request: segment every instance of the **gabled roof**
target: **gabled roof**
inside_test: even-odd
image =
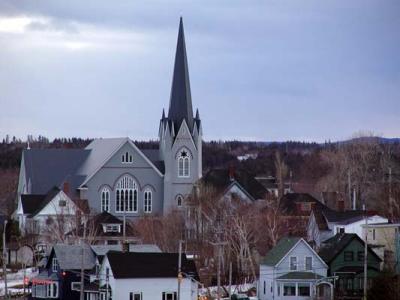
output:
[[[342,224],[344,225],[352,223],[360,220],[364,218],[365,214],[365,211],[361,210],[353,210],[341,211],[327,210],[323,212],[326,219],[330,222]],[[375,215],[375,212],[368,211],[368,215],[370,216]]]
[[[357,240],[359,242],[364,246],[364,241],[356,234],[343,233],[339,233],[331,238],[323,242],[322,246],[318,254],[324,261],[328,264],[338,255],[343,251],[346,246],[350,244],[353,240]],[[381,260],[373,250],[372,251],[368,245],[368,253],[374,255],[380,262]]]
[[[298,211],[297,203],[312,203],[313,205],[312,209],[322,211],[331,211],[330,209],[314,197],[307,193],[287,193],[281,197],[280,204],[280,209],[284,215],[305,216],[309,216],[312,211]]]
[[[47,194],[43,195],[37,195],[25,194],[21,195],[21,202],[23,210],[23,213],[29,215],[29,216],[33,216],[40,212],[60,191],[60,189],[56,187],[53,187]]]
[[[298,243],[301,238],[297,237],[286,237],[279,240],[279,241],[266,255],[263,259],[261,263],[266,265],[273,266],[274,266],[283,259],[292,248]]]
[[[148,253],[126,252],[121,252],[111,251],[106,254],[111,267],[114,278],[118,279],[131,278],[176,278],[178,274],[178,253]],[[191,275],[194,279],[198,279],[198,276],[194,261],[187,259],[185,254],[182,254],[182,272]]]
[[[232,178],[230,170],[224,169],[212,169],[203,176],[201,180],[203,184],[212,186],[214,188],[219,192],[225,192],[234,182],[238,183],[239,187],[246,193],[254,200],[265,199],[266,194],[268,193],[267,189],[262,186],[257,180],[245,171],[235,171]]]
[[[175,132],[177,132],[183,120],[185,119],[190,130],[192,132],[193,124],[193,112],[191,96],[189,75],[187,58],[185,41],[183,23],[182,18],[180,18],[179,31],[178,35],[172,83],[168,115],[168,119],[174,123],[175,127]]]
[[[83,182],[85,176],[80,176],[77,174],[77,170],[89,156],[91,150],[77,149],[30,149],[23,151],[23,158],[26,175],[26,183],[31,189],[30,194],[45,195],[53,186],[60,187],[66,181],[68,181],[71,187],[71,191],[75,191],[78,186]]]
[[[133,142],[133,141],[126,137],[122,138],[110,138],[102,139],[102,138],[94,140],[84,149],[91,150],[91,154],[78,171],[79,174],[85,174],[86,176],[85,180],[81,183],[80,187],[82,187],[100,170],[103,165],[107,163],[120,148],[127,143],[128,143],[141,155],[144,160],[148,162],[151,167],[161,176],[163,176],[161,164],[158,164],[161,170],[145,155],[143,151],[138,148]],[[150,151],[145,151],[150,155]]]
[[[122,224],[123,222],[123,221],[111,214],[105,211],[101,213],[94,216],[92,221],[96,224]]]
[[[53,248],[53,255],[55,254],[59,265],[61,270],[74,270],[81,269],[81,264],[82,246],[78,245],[55,244]],[[84,261],[83,265],[86,270],[92,269],[95,265],[95,257],[94,253],[88,245],[83,245],[84,255]],[[47,264],[47,268],[51,261],[50,259]]]

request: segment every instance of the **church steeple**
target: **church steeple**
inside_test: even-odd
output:
[[[175,127],[175,132],[177,132],[183,121],[185,119],[190,130],[193,128],[193,112],[191,96],[189,76],[187,58],[182,17],[181,16],[180,21],[176,52],[175,59],[174,69],[170,99],[168,117],[168,119],[174,123]]]

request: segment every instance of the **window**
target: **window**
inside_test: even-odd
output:
[[[353,290],[353,280],[352,278],[348,278],[347,280],[347,284],[346,289],[349,290]]]
[[[349,261],[353,261],[354,259],[354,255],[352,251],[345,251],[344,254],[344,261],[349,262]]]
[[[296,294],[296,283],[284,283],[283,288],[283,296],[295,296]]]
[[[312,257],[305,257],[305,270],[312,270]]]
[[[122,163],[131,163],[133,162],[133,158],[132,156],[129,152],[125,152],[125,154],[123,154],[121,159]]]
[[[336,229],[336,233],[341,233],[339,234],[344,233],[345,233],[345,228],[343,227],[337,227]]]
[[[374,228],[372,231],[372,239],[375,240],[376,238],[376,231]]]
[[[129,300],[142,300],[142,293],[140,292],[130,292],[129,295]]]
[[[144,212],[147,213],[151,213],[152,209],[152,191],[150,190],[146,190],[144,193]]]
[[[297,270],[297,257],[290,257],[290,270]]]
[[[46,285],[47,294],[47,298],[58,298],[58,283],[56,282],[51,283]]]
[[[120,224],[106,224],[105,227],[105,232],[120,232]]]
[[[310,211],[312,206],[311,202],[304,202],[302,203],[301,204],[301,210],[304,211]]]
[[[310,293],[311,289],[310,288],[310,284],[308,283],[298,283],[298,296],[309,296],[307,297],[311,296]]]
[[[58,270],[58,264],[57,259],[55,256],[52,261],[52,270],[53,272],[57,272]]]
[[[108,188],[103,188],[101,194],[101,212],[110,212],[110,192]]]
[[[60,200],[59,203],[60,208],[61,207],[65,207],[66,205],[66,201],[64,200]]]
[[[163,292],[162,295],[162,300],[177,300],[177,293],[175,292]]]
[[[80,282],[71,282],[71,290],[74,291],[80,291],[80,286],[81,286]]]
[[[187,151],[186,150],[182,150],[184,151],[181,151],[178,157],[178,177],[189,177],[190,175],[190,159]]]
[[[182,206],[183,202],[183,197],[180,195],[179,194],[176,198],[177,206],[180,207]]]
[[[131,176],[126,175],[120,179],[116,186],[116,212],[138,212],[138,191],[136,183]]]
[[[357,257],[358,261],[364,261],[364,251],[358,251],[357,253]]]

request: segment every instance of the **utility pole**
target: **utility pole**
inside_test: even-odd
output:
[[[230,262],[229,267],[229,300],[231,300],[231,296],[232,292],[231,290],[232,280],[232,262]]]
[[[182,240],[179,240],[179,247],[178,264],[178,287],[177,296],[177,300],[180,300],[181,285],[182,275],[181,270],[182,252]]]
[[[365,241],[364,250],[364,273],[363,292],[363,299],[366,300],[367,300],[367,274],[368,268],[367,270],[367,265],[368,243],[368,238],[367,240],[368,234],[368,215],[366,207],[366,204],[364,204],[365,218],[365,238],[364,243]]]
[[[7,220],[4,221],[3,236],[3,272],[5,287],[5,299],[8,299],[8,294],[7,281],[7,277],[6,260],[7,256],[6,247],[6,232]]]
[[[389,203],[390,217],[393,218],[393,208],[392,195],[391,197],[392,191],[392,171],[391,167],[388,168],[389,174],[389,185],[388,189]]]
[[[86,235],[86,221],[85,219],[84,224],[83,238],[81,241],[81,248],[82,246],[81,253],[81,273],[80,290],[80,300],[84,300],[84,250]]]
[[[350,168],[347,173],[348,177],[348,196],[351,208],[352,207],[353,207],[352,197],[351,184],[351,177]]]

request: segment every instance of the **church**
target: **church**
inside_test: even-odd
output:
[[[18,186],[18,207],[15,215],[20,223],[20,228],[30,220],[43,225],[44,218],[50,214],[68,210],[73,215],[76,211],[76,203],[85,203],[91,214],[107,212],[117,217],[125,216],[131,219],[146,215],[161,215],[182,207],[185,196],[191,192],[194,183],[202,177],[202,127],[198,110],[193,114],[186,48],[182,18],[181,17],[179,27],[168,114],[163,110],[159,125],[159,149],[141,149],[129,138],[104,138],[94,139],[85,149],[27,149],[23,151]]]

